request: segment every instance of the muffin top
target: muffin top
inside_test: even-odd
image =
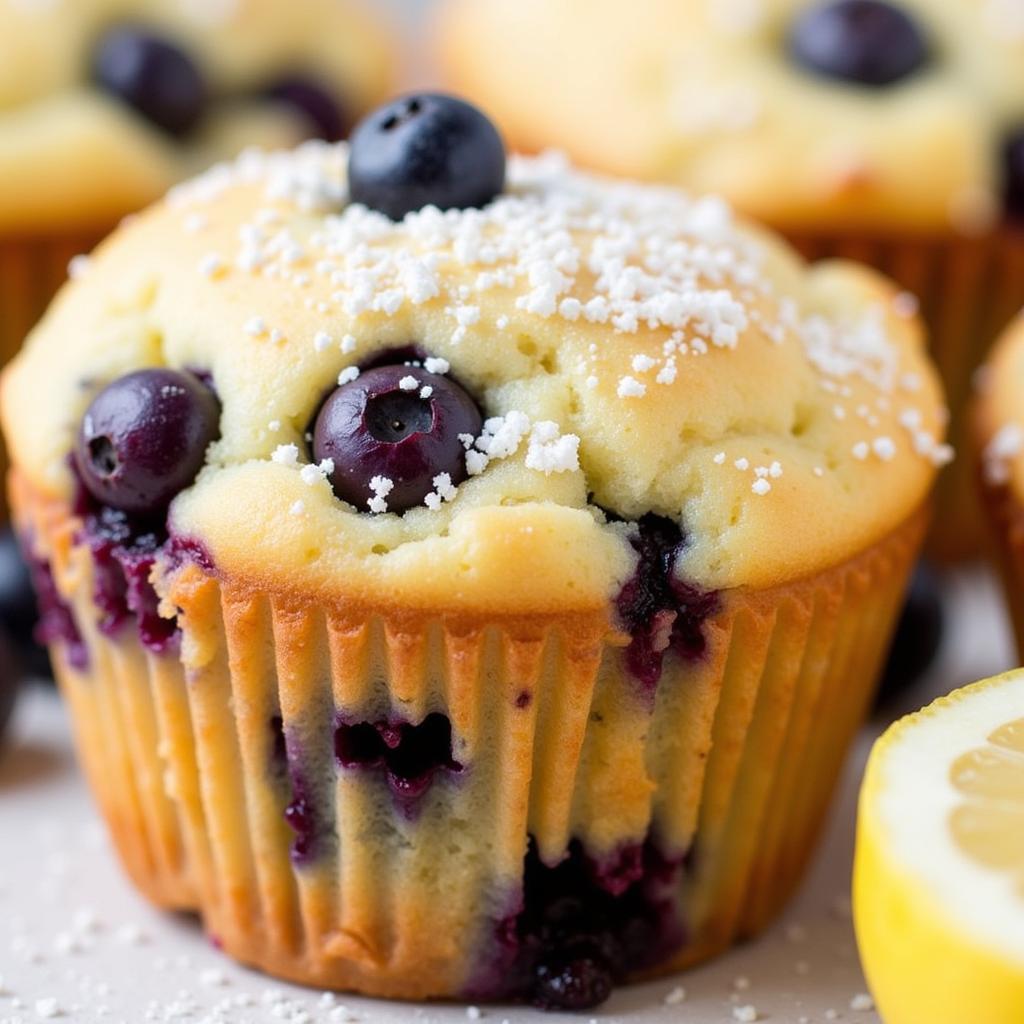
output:
[[[782,229],[881,234],[983,233],[1009,214],[1024,216],[1024,6],[1014,0],[652,0],[635,10],[616,0],[447,0],[438,33],[451,82],[492,109],[514,143],[525,150],[557,145],[585,165],[632,177],[678,183],[697,192],[718,190],[739,209]]]
[[[977,424],[982,452],[982,469],[986,483],[995,487],[1008,486],[1018,498],[1024,495],[1024,415],[1022,409],[1021,395],[1024,388],[1024,312],[1022,312],[994,347],[986,365],[978,373],[978,389]]]
[[[390,86],[394,60],[378,23],[348,0],[79,0],[0,0],[0,236],[107,229],[114,220],[159,198],[173,184],[252,143],[272,148],[291,146],[308,137],[342,138],[356,118],[380,100]]]
[[[945,410],[911,299],[865,268],[841,262],[808,266],[782,241],[736,221],[723,201],[577,174],[559,156],[511,159],[503,192],[477,209],[416,209],[397,221],[348,199],[348,146],[308,143],[294,152],[248,154],[174,190],[166,200],[119,229],[76,273],[2,379],[2,421],[16,469],[35,492],[69,501],[76,490],[71,453],[100,465],[109,455],[109,428],[146,387],[171,403],[148,422],[159,442],[150,469],[183,437],[199,456],[182,478],[141,476],[123,508],[181,489],[169,506],[169,531],[199,547],[216,571],[272,589],[418,607],[524,612],[603,607],[636,568],[637,522],[653,515],[671,523],[682,543],[672,571],[694,588],[765,587],[838,564],[886,535],[919,508],[948,449],[942,443]],[[145,367],[188,371],[189,386],[166,385],[159,376],[122,378]]]

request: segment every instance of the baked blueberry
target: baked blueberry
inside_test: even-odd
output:
[[[425,93],[406,96],[376,110],[359,123],[352,134],[348,179],[351,198],[396,220],[430,205],[446,210],[483,207],[504,190],[506,157],[503,141],[491,121],[475,107],[459,99],[442,94]]]
[[[889,654],[879,693],[879,704],[908,689],[921,678],[935,660],[941,646],[944,622],[940,580],[934,570],[924,562],[915,571]]]
[[[1024,125],[1010,135],[1004,147],[1003,159],[1005,183],[1005,198],[1006,208],[1010,216],[1024,220]]]
[[[207,87],[199,68],[182,50],[164,38],[136,26],[122,25],[109,30],[100,40],[92,55],[91,75],[94,82],[129,105],[157,127],[173,135],[184,135],[196,126],[203,114],[207,103]]]
[[[166,369],[148,369],[129,374],[111,383],[95,397],[82,419],[74,459],[83,484],[98,502],[145,519],[160,514],[177,494],[192,483],[202,467],[209,444],[217,438],[220,407],[212,391],[190,373]]]
[[[313,447],[316,461],[332,460],[331,482],[337,496],[360,510],[385,511],[402,512],[422,503],[437,488],[436,479],[445,473],[454,487],[466,478],[465,449],[459,435],[479,436],[483,419],[473,399],[453,380],[417,367],[387,366],[369,370],[336,389],[325,402],[315,421]]]
[[[578,951],[542,962],[537,966],[533,1002],[539,1009],[550,1010],[579,1011],[598,1006],[608,998],[613,988],[613,976],[609,966],[600,955],[585,948]]]
[[[812,6],[796,19],[789,34],[789,50],[795,61],[806,69],[823,76],[871,87],[888,86],[908,77],[925,66],[930,56],[928,43],[919,23],[900,7],[878,0],[825,0]]]
[[[300,114],[308,124],[310,136],[330,142],[336,142],[345,138],[351,126],[347,113],[324,85],[309,77],[296,75],[279,80],[266,91],[267,96],[292,108]]]

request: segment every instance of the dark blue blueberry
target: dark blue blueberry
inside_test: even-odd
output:
[[[167,369],[153,369],[134,372],[111,383],[96,396],[83,417],[74,456],[76,468],[86,489],[100,503],[136,516],[156,518],[179,492],[190,485],[201,470],[209,444],[217,438],[220,407],[212,392],[191,374]]]
[[[309,125],[309,136],[329,142],[336,142],[346,138],[351,127],[351,122],[346,111],[323,84],[309,77],[297,75],[279,80],[267,90],[266,96],[287,105],[299,113]]]
[[[613,989],[613,974],[610,965],[598,954],[585,948],[556,956],[538,963],[532,999],[533,1005],[544,1010],[579,1011],[595,1007],[606,1001]]]
[[[92,55],[91,77],[97,85],[126,103],[157,127],[175,136],[181,136],[194,129],[202,117],[207,103],[207,87],[202,75],[195,63],[179,48],[165,39],[139,27],[124,24],[110,30],[101,38]]]
[[[880,0],[823,0],[801,13],[792,26],[789,36],[789,50],[794,60],[806,69],[822,76],[871,87],[884,87],[905,79],[926,65],[930,56],[928,41],[916,20],[900,7]]]
[[[478,109],[454,97],[429,92],[405,96],[373,112],[357,125],[352,135],[349,168],[350,198],[399,221],[408,213],[431,205],[443,209],[483,208],[504,190],[506,157],[503,141],[491,121]]]
[[[46,650],[33,641],[33,635],[39,620],[38,608],[30,571],[16,536],[11,528],[0,529],[0,625],[6,632],[17,650],[20,661],[26,673],[36,677],[50,677],[52,673]]]
[[[1005,202],[1007,211],[1011,217],[1024,221],[1024,125],[1012,133],[1005,143],[1003,157],[1005,185]]]
[[[331,459],[335,465],[331,480],[336,496],[365,512],[372,497],[371,480],[378,476],[391,480],[393,487],[386,497],[389,512],[401,512],[423,503],[425,497],[434,490],[434,478],[446,472],[455,486],[466,478],[465,449],[458,435],[479,436],[483,419],[473,399],[453,380],[410,366],[387,366],[365,371],[355,380],[337,388],[323,406],[315,421],[313,447],[315,460]],[[401,384],[411,377],[417,386],[406,390]],[[424,387],[431,389],[427,397],[420,397]]]
[[[915,571],[889,654],[879,693],[880,704],[907,690],[920,680],[935,660],[941,647],[945,617],[941,593],[941,583],[934,569],[922,562]]]

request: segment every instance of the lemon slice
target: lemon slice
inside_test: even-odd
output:
[[[1024,669],[955,692],[895,724],[874,746],[861,792],[854,883],[855,924],[868,982],[885,1024],[1024,1024]]]

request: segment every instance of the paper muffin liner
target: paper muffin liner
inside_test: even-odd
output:
[[[770,589],[725,591],[704,628],[706,651],[696,660],[669,660],[653,698],[624,668],[625,637],[603,609],[556,615],[482,616],[325,602],[302,593],[274,593],[187,564],[174,575],[168,597],[179,609],[181,648],[161,655],[145,653],[130,625],[112,640],[97,632],[89,548],[74,541],[79,526],[63,506],[37,499],[15,475],[12,491],[19,528],[48,563],[83,637],[87,660],[53,651],[85,769],[129,874],[155,903],[198,909],[211,936],[232,956],[281,977],[316,985],[405,998],[505,995],[488,980],[501,969],[501,941],[522,905],[524,858],[530,845],[543,864],[554,865],[572,849],[585,849],[589,864],[605,864],[610,892],[625,851],[655,848],[682,946],[649,968],[656,973],[693,964],[760,930],[776,916],[802,875],[847,748],[868,704],[927,520],[920,512],[860,556],[811,577]],[[388,719],[416,725],[432,714],[448,717],[453,741],[417,794],[402,793],[380,767],[339,765],[341,731]]]
[[[1024,305],[1024,229],[1007,227],[979,238],[956,237],[871,239],[800,235],[790,239],[808,259],[847,258],[874,266],[916,297],[929,334],[930,350],[943,380],[951,416],[949,440],[958,456],[938,479],[935,517],[928,545],[931,554],[943,561],[955,561],[979,555],[982,547],[981,515],[967,454],[969,440],[966,413],[971,394],[973,373],[983,362],[993,341]]]
[[[0,366],[5,365],[19,350],[26,336],[42,316],[50,302],[67,277],[69,262],[75,255],[90,251],[98,239],[96,233],[85,236],[80,234],[37,238],[0,239]],[[0,471],[6,479],[7,463],[6,448],[0,441]],[[0,522],[7,519],[6,495],[0,494]]]

